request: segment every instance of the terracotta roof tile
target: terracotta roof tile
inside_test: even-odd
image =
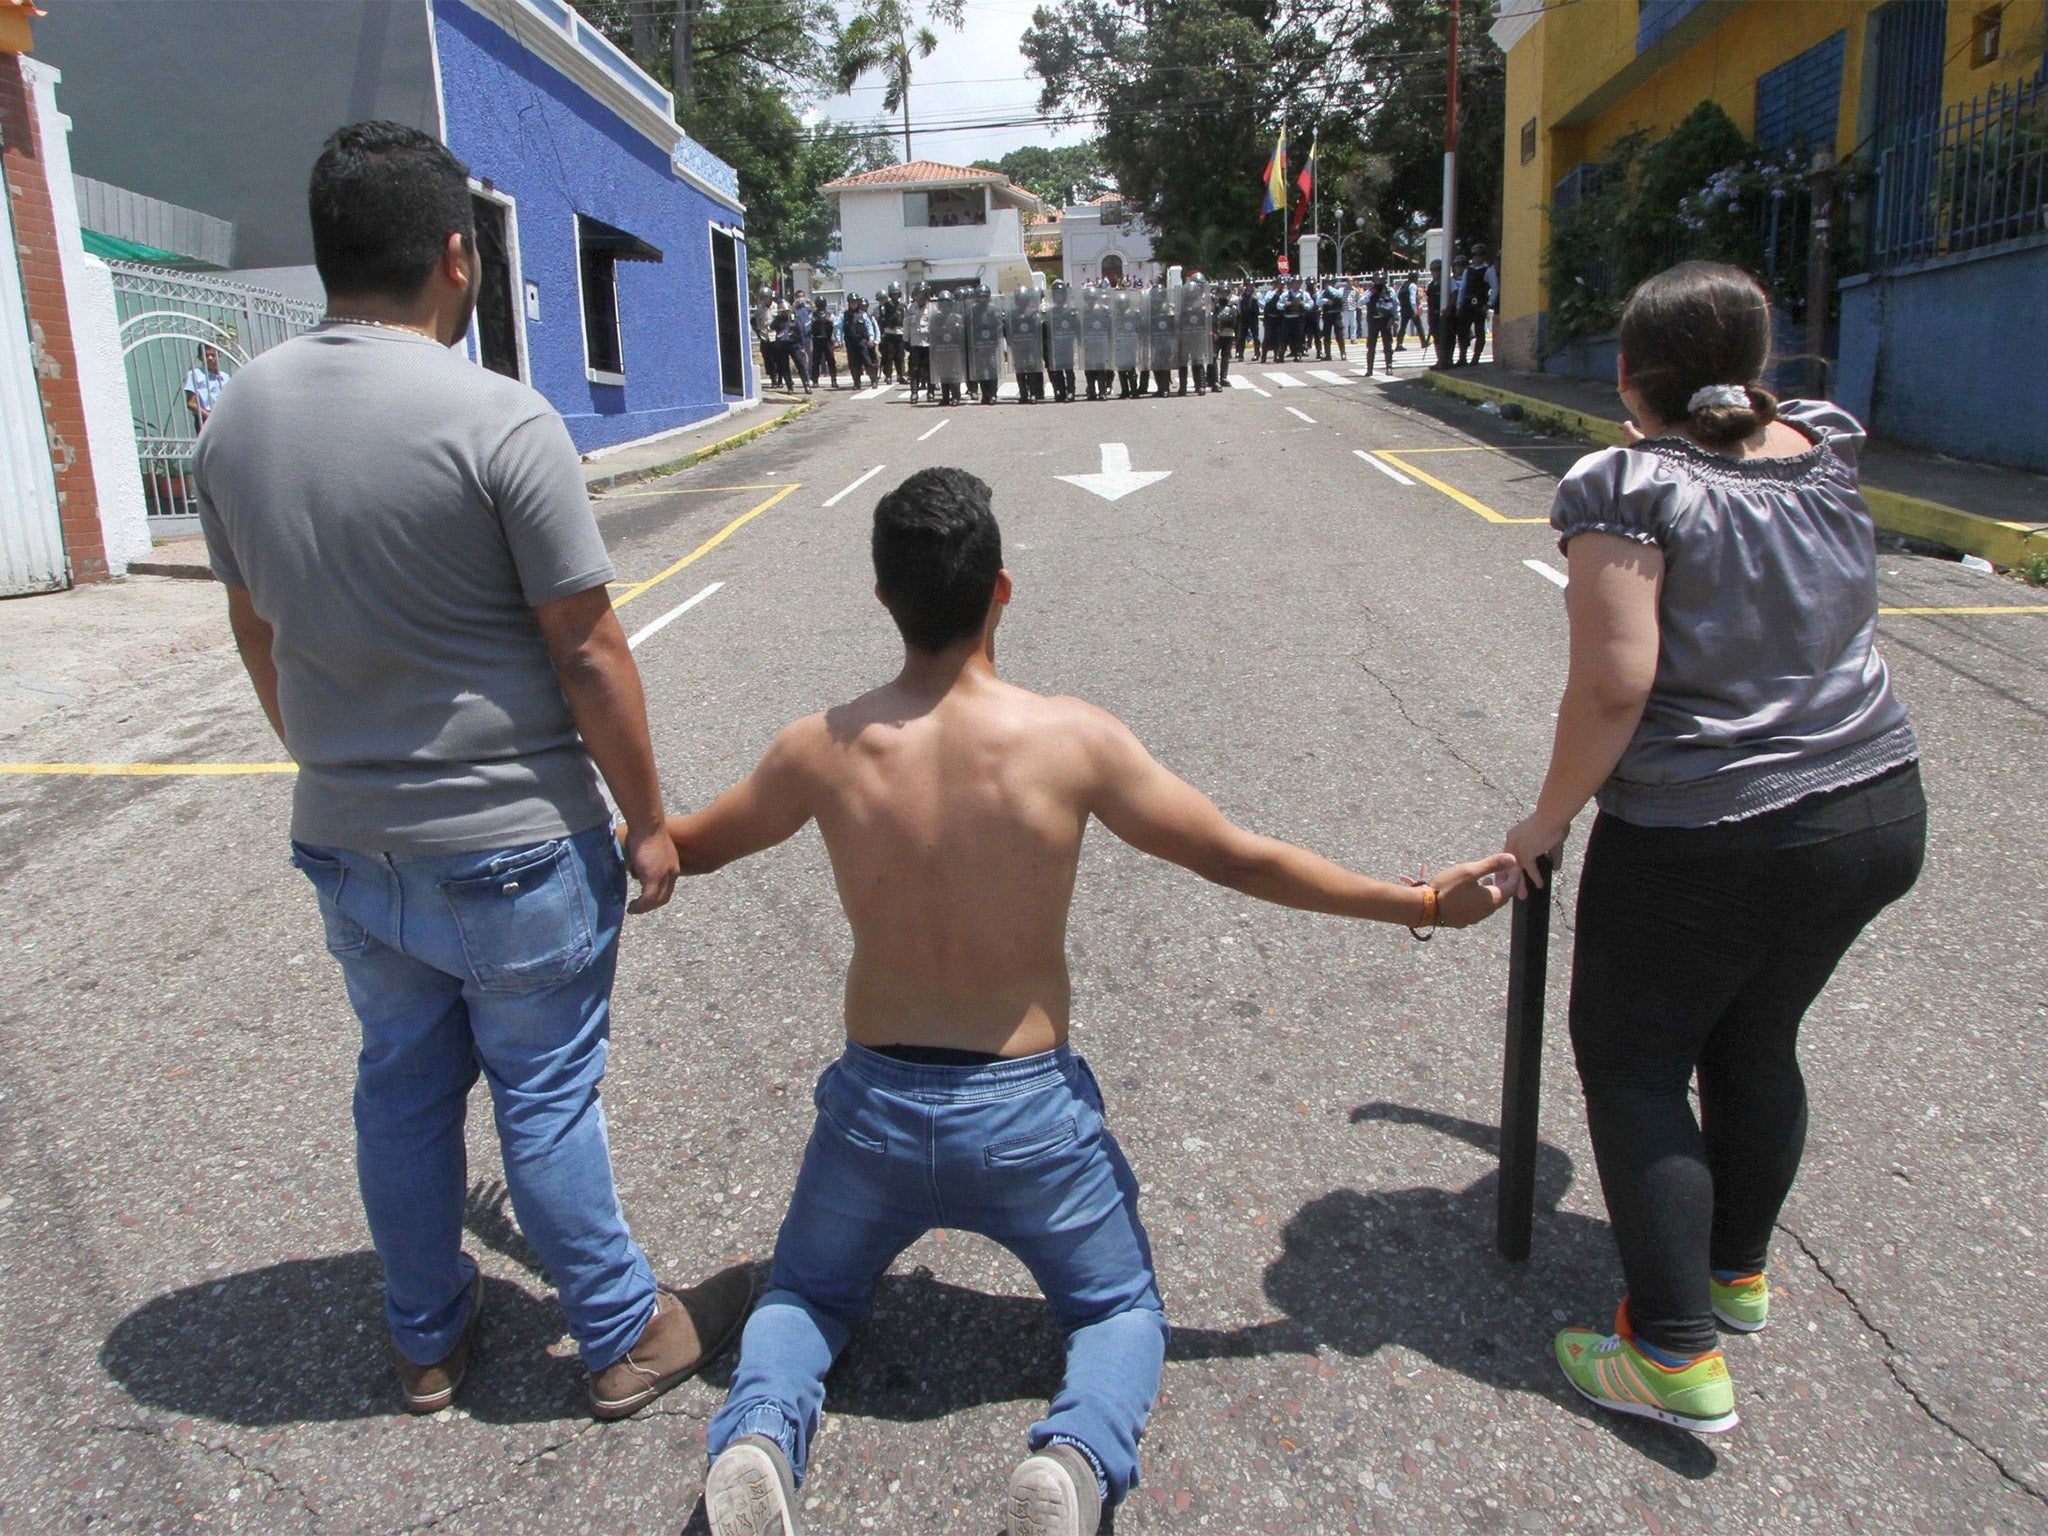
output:
[[[970,180],[1007,181],[1001,173],[925,160],[918,160],[885,167],[823,184],[825,190],[855,187],[870,187],[929,181]]]

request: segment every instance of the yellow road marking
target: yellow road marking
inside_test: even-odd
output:
[[[651,578],[631,586],[622,594],[613,599],[614,608],[622,606],[675,575],[717,547],[747,523],[769,510],[800,487],[801,482],[785,485],[775,494],[734,519],[691,552]]]
[[[781,488],[782,482],[704,487],[674,487],[660,490],[616,491],[600,493],[600,498],[604,500],[694,494]]]
[[[1530,444],[1515,446],[1481,445],[1404,447],[1372,451],[1378,453],[1399,453],[1403,454],[1426,453],[1460,453],[1477,452],[1510,454],[1533,451],[1569,451],[1584,454],[1586,444]]]
[[[1927,607],[1880,607],[1880,616],[1976,616],[2014,614],[2048,614],[2048,605],[1986,605],[1981,606]]]
[[[1437,478],[1402,458],[1394,450],[1372,450],[1375,457],[1405,472],[1490,522],[1497,524],[1549,524],[1549,517],[1527,518],[1514,518],[1503,515],[1478,500]]]
[[[0,763],[0,774],[62,776],[240,776],[296,773],[298,764],[291,762],[271,763]]]

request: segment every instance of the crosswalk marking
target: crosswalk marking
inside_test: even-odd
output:
[[[1267,381],[1283,388],[1301,388],[1308,387],[1303,381],[1285,373],[1269,372],[1264,374]]]
[[[1309,377],[1334,385],[1350,385],[1354,380],[1329,370],[1309,370]]]
[[[1263,397],[1270,398],[1270,392],[1261,388],[1242,375],[1233,375],[1228,378],[1227,382],[1232,389],[1249,390]]]
[[[886,384],[858,392],[852,398],[859,401],[871,401],[890,391],[895,386]]]

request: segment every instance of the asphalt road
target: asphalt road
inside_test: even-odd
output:
[[[1491,1248],[1506,922],[1417,946],[1405,932],[1271,910],[1092,836],[1073,917],[1077,1029],[1141,1182],[1174,1338],[1140,1488],[1115,1525],[1133,1532],[2048,1531],[2048,1426],[2035,1359],[2048,1205],[2038,1158],[2048,1107],[2040,778],[2048,753],[2048,613],[1886,617],[1883,644],[1926,747],[1934,848],[1923,884],[1866,935],[1808,1021],[1812,1146],[1773,1255],[1773,1327],[1728,1343],[1743,1427],[1713,1442],[1599,1414],[1570,1396],[1548,1356],[1559,1321],[1604,1321],[1620,1286],[1562,1034],[1572,869],[1556,929],[1534,1258],[1510,1266]],[[349,1151],[353,1024],[307,888],[286,862],[287,777],[0,777],[0,1327],[0,1531],[651,1533],[696,1529],[703,1431],[730,1362],[633,1423],[593,1426],[549,1295],[503,1206],[487,1112],[473,1122],[473,1245],[488,1275],[488,1324],[462,1407],[424,1422],[396,1415]],[[1008,676],[1117,710],[1162,758],[1247,823],[1384,874],[1494,850],[1539,783],[1565,658],[1559,558],[1541,518],[1575,450],[1400,383],[1325,383],[1303,370],[1213,399],[947,410],[840,394],[807,418],[679,476],[600,499],[629,631],[677,613],[639,644],[669,799],[695,805],[747,768],[780,724],[886,677],[898,644],[871,592],[865,529],[877,493],[921,465],[962,464],[993,484],[1018,597],[1000,636]],[[607,1101],[624,1205],[663,1276],[769,1252],[810,1121],[808,1083],[833,1056],[845,935],[821,845],[813,834],[698,884],[627,933]],[[1020,1265],[976,1239],[938,1233],[904,1256],[836,1373],[804,1500],[813,1532],[992,1533],[1004,1478],[1059,1371],[1058,1340]],[[279,758],[231,656],[219,648],[37,723],[0,753],[19,761],[261,762]],[[2024,605],[2026,588],[1900,554],[1883,562],[1889,607]],[[1111,502],[1057,477],[1102,474],[1104,443],[1165,477]]]

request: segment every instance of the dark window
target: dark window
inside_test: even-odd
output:
[[[1768,149],[1833,146],[1837,135],[1846,33],[1840,31],[1757,79],[1755,139]]]
[[[1945,60],[1947,18],[1945,0],[1899,0],[1875,13],[1874,46],[1876,56],[1875,123],[1880,130],[1893,130],[1940,113]]]
[[[474,322],[480,359],[484,367],[515,379],[520,375],[507,213],[504,205],[482,197],[472,197],[481,278]]]
[[[1572,168],[1557,182],[1553,193],[1552,206],[1555,211],[1562,212],[1572,208],[1581,198],[1595,195],[1604,185],[1604,168],[1596,162],[1582,162]]]
[[[625,372],[621,334],[621,318],[616,267],[619,261],[662,262],[662,251],[628,232],[588,216],[577,215],[579,271],[587,368],[592,372],[622,377]]]
[[[725,395],[745,395],[744,361],[746,353],[741,325],[741,316],[744,304],[740,278],[742,268],[741,247],[732,234],[714,227],[711,234],[721,388]]]
[[[1537,120],[1532,117],[1520,129],[1520,162],[1527,165],[1535,158],[1537,147]]]
[[[907,192],[903,195],[905,227],[948,227],[982,225],[986,223],[986,196],[982,187],[932,190],[928,192]]]

